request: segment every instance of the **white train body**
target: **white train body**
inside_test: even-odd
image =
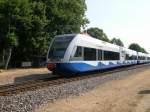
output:
[[[71,73],[79,73],[91,71],[98,70],[106,69],[116,67],[129,65],[141,63],[146,63],[150,62],[150,55],[144,53],[138,52],[122,47],[102,41],[98,39],[96,39],[88,35],[82,34],[72,34],[70,35],[64,35],[56,36],[52,42],[49,49],[47,57],[47,66],[49,70],[54,71],[64,72]]]

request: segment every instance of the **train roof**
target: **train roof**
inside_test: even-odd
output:
[[[132,50],[124,47],[125,52],[128,54],[137,55],[137,51]]]
[[[96,39],[88,35],[82,34],[78,34],[76,37],[76,41],[80,47],[81,46],[88,47],[100,49],[101,47],[101,49],[110,51],[119,52],[120,51],[120,47],[116,45],[112,44],[109,43],[98,39]]]
[[[144,53],[140,52],[138,52],[138,55],[141,56],[148,56],[149,54]]]
[[[95,48],[99,49],[100,48],[104,50],[112,51],[117,52],[119,52],[121,48],[122,49],[126,52],[126,53],[134,55],[137,55],[137,51],[136,51],[123,47],[113,44],[97,39],[87,34],[66,34],[62,35],[58,35],[54,37],[60,37],[69,36],[67,37],[74,36],[76,39],[75,40],[78,45],[81,46]],[[145,56],[149,56],[150,58],[150,54],[142,53],[143,52],[138,52],[138,55]]]
[[[77,34],[81,37],[79,38],[83,38],[85,42],[86,40],[88,43],[88,44],[92,43],[97,45],[101,47],[106,50],[111,50],[112,51],[119,52],[121,48],[122,49],[126,52],[126,53],[134,55],[137,55],[137,53],[142,56],[148,56],[149,55],[150,56],[149,54],[144,53],[135,51],[127,48],[123,47],[113,44],[107,42],[94,38],[91,36],[87,34]]]

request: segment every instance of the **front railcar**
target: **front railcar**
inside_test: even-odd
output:
[[[75,37],[76,35],[74,34],[72,35],[66,35],[56,36],[51,43],[49,49],[47,56],[47,66],[48,70],[52,71],[53,72],[60,72],[58,71],[63,72],[64,70],[64,68],[62,66],[65,61],[66,61],[65,59],[65,55],[67,52],[69,48],[69,46],[72,41]]]

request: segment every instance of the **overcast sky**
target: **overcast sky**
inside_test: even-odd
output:
[[[98,27],[104,30],[104,31],[110,39],[114,37],[119,38],[124,42],[126,48],[131,43],[137,43],[143,47],[150,53],[150,0],[86,0],[87,6],[87,10],[86,15],[89,20],[90,20],[90,25],[89,23],[88,28],[91,27]]]

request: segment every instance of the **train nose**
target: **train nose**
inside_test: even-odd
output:
[[[48,63],[50,64],[47,64],[47,68],[51,71],[54,70],[54,69],[56,65],[52,63]]]

